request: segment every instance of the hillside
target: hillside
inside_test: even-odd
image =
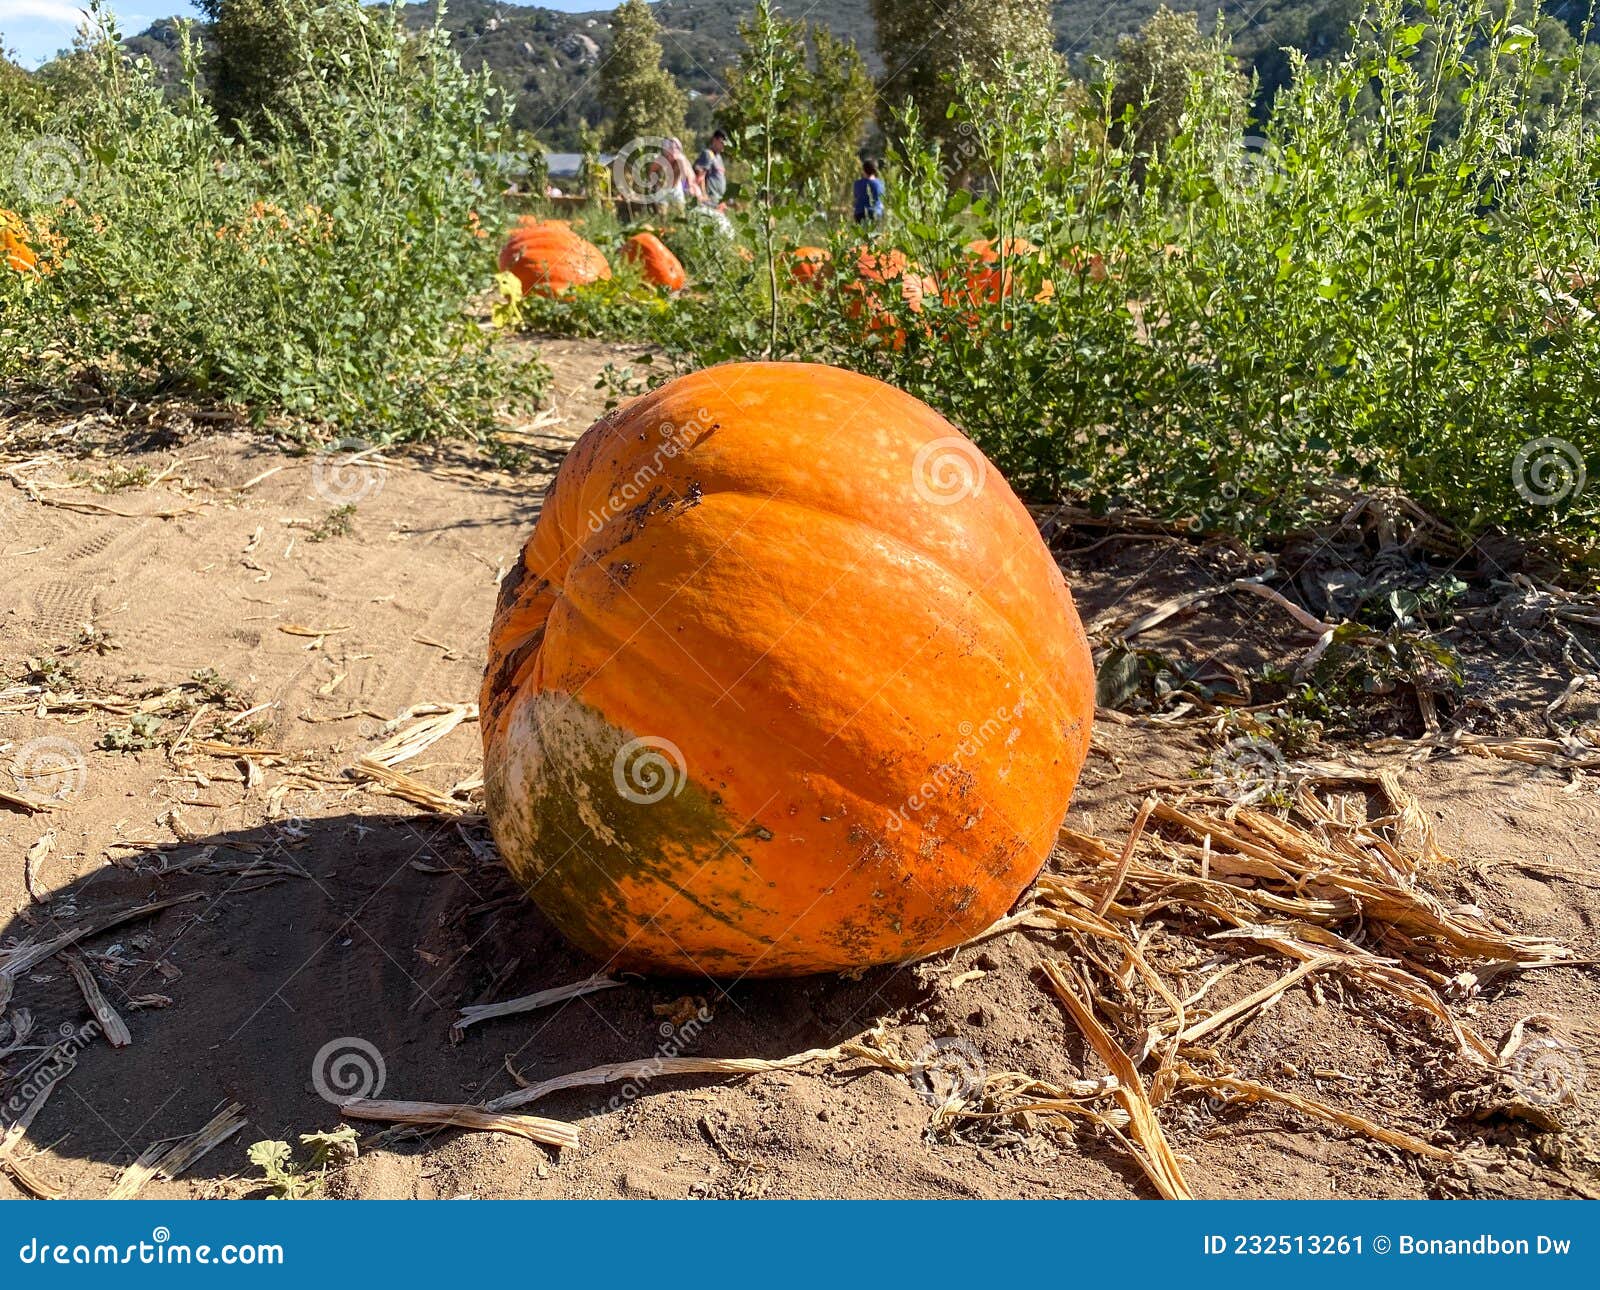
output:
[[[609,9],[573,14],[488,0],[455,0],[445,19],[469,65],[487,66],[517,99],[516,123],[554,148],[573,148],[582,123],[597,124],[603,115],[595,97],[594,72],[610,47]],[[689,128],[695,135],[709,130],[725,70],[738,57],[738,25],[750,12],[752,0],[661,0],[655,9],[663,29],[664,62],[691,96]],[[1278,47],[1291,44],[1315,55],[1325,54],[1339,43],[1361,0],[1227,0],[1195,6],[1208,25],[1220,10],[1235,30],[1241,55],[1273,85],[1283,80],[1285,60]],[[1134,31],[1158,6],[1161,0],[1057,0],[1055,7],[1056,46],[1076,63],[1110,49],[1118,36]],[[857,45],[874,75],[881,71],[868,0],[816,0],[789,8]],[[175,69],[176,23],[166,18],[127,42],[130,48]],[[432,5],[409,5],[409,18],[419,26],[432,20]]]
[[[598,124],[603,114],[595,95],[595,71],[610,47],[610,8],[577,14],[487,0],[452,0],[445,19],[468,66],[487,66],[517,101],[515,123],[554,148],[573,148],[582,123]],[[655,9],[663,30],[664,63],[691,95],[689,126],[695,134],[709,129],[725,69],[736,60],[739,47],[738,25],[752,9],[751,0],[660,0]],[[875,71],[878,67],[869,5],[863,0],[820,0],[806,8],[808,17],[856,43]],[[177,22],[164,18],[125,42],[131,50],[176,73]],[[433,4],[407,5],[408,21],[420,27],[433,21]]]
[[[610,46],[609,9],[575,15],[476,0],[461,0],[446,18],[466,54],[494,71],[519,97],[517,123],[553,144],[571,146],[580,122],[598,123],[601,113],[593,94],[592,71]],[[1207,27],[1221,12],[1234,32],[1241,56],[1259,71],[1265,84],[1276,86],[1286,78],[1286,59],[1279,48],[1289,44],[1321,57],[1339,45],[1363,0],[1225,0],[1221,3],[1169,0],[1172,8],[1194,7]],[[690,129],[708,130],[725,69],[736,60],[740,45],[737,28],[751,10],[751,0],[661,0],[655,9],[663,30],[664,62],[691,94]],[[1160,0],[1055,0],[1055,45],[1078,66],[1089,56],[1110,51],[1118,37],[1132,32],[1159,7]],[[809,0],[786,8],[856,44],[874,76],[882,72],[868,0]],[[428,21],[428,5],[414,6],[418,22]]]
[[[595,96],[595,70],[610,47],[609,9],[573,14],[487,0],[454,0],[446,19],[468,64],[486,66],[517,99],[516,123],[554,148],[573,148],[582,123],[597,124],[603,115]],[[1321,58],[1340,47],[1364,0],[1203,0],[1193,5],[1205,26],[1223,14],[1245,66],[1256,71],[1268,92],[1287,81],[1287,46]],[[725,69],[738,57],[738,24],[750,12],[751,0],[661,0],[657,7],[667,66],[691,95],[689,131],[697,135],[709,129]],[[1136,30],[1162,0],[1055,0],[1056,46],[1080,67],[1089,56],[1109,52],[1118,37]],[[874,74],[881,72],[868,0],[811,0],[788,8],[856,43]],[[172,20],[162,20],[128,42],[130,48],[175,66],[176,28]],[[417,26],[431,21],[432,5],[410,5],[409,17]],[[1561,18],[1565,7],[1576,10],[1585,0],[1559,0],[1548,11]],[[1185,0],[1171,0],[1172,8],[1186,8]]]

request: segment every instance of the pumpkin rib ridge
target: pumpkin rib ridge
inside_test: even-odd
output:
[[[898,547],[943,570],[981,599],[984,606],[1003,618],[1016,630],[996,604],[984,594],[984,587],[978,587],[940,558],[940,552],[915,544],[867,517],[853,516],[836,507],[821,505],[776,493],[764,495],[747,488],[718,485],[707,487],[702,486],[700,504],[715,498],[746,498],[762,504],[788,506],[803,510],[812,515],[835,520],[851,528],[865,529]],[[619,544],[613,544],[602,551],[590,550],[586,541],[567,544],[576,550],[559,585],[565,590],[566,579],[580,563],[594,564],[604,557],[616,554]],[[615,525],[627,522],[627,512],[611,515],[594,537],[598,538]],[[1009,535],[1017,538],[1036,535],[1036,531]],[[1065,586],[1060,570],[1052,561],[1052,565]],[[540,578],[549,575],[534,573]]]
[[[1013,678],[1001,659],[988,649],[970,655],[989,664],[995,676],[1010,679],[1025,700],[1041,694],[1040,705],[1052,707],[1059,713],[1070,709],[1054,680],[1052,670],[1039,665],[1028,652],[1024,643],[1016,639],[1018,654],[1032,663],[1036,677],[1030,681]],[[728,697],[727,693],[717,690],[700,675],[686,671],[680,672],[665,665],[674,659],[672,655],[636,647],[638,655],[661,671],[672,673],[675,682],[709,697],[713,706]],[[581,605],[583,597],[569,595],[562,597],[573,616],[597,637],[615,645],[608,662],[643,634],[642,626],[625,638],[603,625]],[[790,746],[813,760],[812,770],[825,774],[830,763],[791,737]],[[934,634],[928,637],[890,678],[901,676],[928,644],[938,638],[940,628],[935,628]],[[1002,615],[994,614],[998,621],[1005,623],[1008,632],[1015,636],[1015,629]],[[751,667],[752,671],[772,653],[770,646]],[[823,738],[823,747],[832,742],[839,734],[837,730]],[[876,699],[875,694],[868,697],[857,714]],[[959,579],[952,579],[960,586],[967,586]],[[826,734],[819,725],[815,732]]]
[[[608,658],[608,662],[629,645],[643,632],[643,626],[636,628],[630,636],[620,640],[617,633],[606,628],[595,619],[593,615],[582,611],[578,606],[579,598],[567,595],[562,597],[563,602],[572,607],[570,612],[598,637],[617,644],[617,647]],[[713,690],[703,681],[697,678],[690,683],[690,688],[698,689],[702,693],[714,696],[717,701],[727,696]],[[538,692],[571,694],[575,701],[585,702],[581,695],[552,687],[546,688],[541,685]],[[674,683],[683,683],[687,674],[673,673]],[[546,619],[547,625],[556,610],[553,605],[550,613]],[[599,674],[597,669],[590,679]],[[540,653],[542,654],[543,642],[541,642]]]
[[[970,593],[988,614],[1004,624],[1020,656],[1028,660],[1041,675],[1050,677],[1052,670],[1039,664],[1017,624],[985,593],[987,585],[978,587],[931,552],[908,541],[866,518],[848,516],[840,511],[777,495],[765,497],[741,488],[719,487],[703,492],[701,504],[713,498],[744,497],[768,505],[775,504],[791,506],[813,515],[833,519],[852,528],[864,529],[916,558],[919,563],[936,569]],[[583,545],[579,544],[580,555],[571,560],[560,584],[563,599],[572,600],[567,581],[583,562],[587,568],[616,553],[617,545],[610,546],[602,553],[583,553]],[[1063,709],[1070,707],[1052,679],[1050,683],[1051,695]],[[601,534],[626,517],[620,515],[608,520],[601,530]],[[997,671],[1002,670],[991,652],[983,656],[997,664]],[[1053,567],[1060,578],[1059,566]]]

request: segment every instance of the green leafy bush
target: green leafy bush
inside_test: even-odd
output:
[[[937,147],[909,116],[889,175],[890,221],[869,237],[884,282],[856,272],[867,235],[851,225],[820,232],[804,204],[755,208],[739,231],[755,270],[706,283],[648,324],[675,369],[761,353],[841,364],[878,376],[923,398],[975,437],[1022,493],[1152,514],[1202,530],[1279,534],[1348,509],[1361,495],[1397,488],[1469,536],[1488,529],[1567,536],[1591,548],[1600,528],[1600,421],[1600,163],[1579,50],[1547,58],[1537,34],[1479,0],[1430,0],[1423,12],[1386,0],[1358,23],[1348,55],[1315,66],[1300,59],[1268,122],[1256,124],[1222,35],[1187,56],[1188,95],[1175,118],[1169,98],[1127,92],[1114,65],[1088,86],[1071,81],[1050,59],[962,73]],[[808,287],[792,281],[785,247],[819,239],[831,249],[831,269]],[[765,231],[776,224],[777,337],[771,338]],[[967,244],[987,238],[995,263],[977,264]],[[1140,129],[1145,111],[1161,112],[1160,128]]]
[[[532,395],[542,374],[535,365],[511,375],[490,353],[487,334],[464,313],[464,301],[488,281],[498,223],[493,157],[500,133],[501,105],[483,77],[466,73],[439,29],[408,35],[398,8],[365,10],[356,0],[291,0],[308,20],[282,34],[300,71],[294,81],[295,129],[243,138],[221,127],[198,87],[193,48],[186,46],[183,92],[165,94],[148,62],[128,60],[106,15],[79,55],[87,84],[58,103],[55,116],[34,132],[0,128],[0,185],[0,206],[13,207],[53,249],[42,272],[0,274],[0,380],[53,388],[88,368],[109,389],[131,393],[175,391],[247,405],[261,418],[273,414],[389,440],[485,429],[500,399]]]
[[[1535,80],[1550,73],[1533,35],[1469,0],[1412,23],[1392,4],[1362,22],[1350,56],[1327,66],[1299,65],[1271,120],[1252,135],[1223,45],[1193,78],[1187,108],[1168,143],[1143,155],[1107,143],[1119,122],[1114,68],[1075,115],[1056,110],[1070,92],[1047,68],[960,84],[956,110],[990,169],[983,198],[948,192],[930,156],[913,152],[899,174],[901,219],[888,238],[942,284],[963,280],[957,248],[975,227],[1001,247],[1013,238],[1039,249],[1010,256],[1011,293],[980,310],[947,289],[925,305],[902,350],[852,337],[838,291],[810,298],[791,331],[807,353],[868,368],[934,403],[971,432],[1025,490],[1047,496],[1074,494],[1236,532],[1288,527],[1347,504],[1352,493],[1395,486],[1469,533],[1491,525],[1524,532],[1561,525],[1593,534],[1600,508],[1577,484],[1587,465],[1600,466],[1600,329],[1595,319],[1600,237],[1594,207],[1600,162],[1573,96],[1524,125]]]

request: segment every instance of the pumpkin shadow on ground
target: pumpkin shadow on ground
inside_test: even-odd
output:
[[[412,1100],[472,1102],[514,1089],[508,1065],[529,1081],[612,1062],[672,1055],[779,1057],[856,1036],[879,1016],[925,997],[915,975],[902,969],[876,969],[853,981],[838,977],[719,984],[707,978],[640,980],[533,1012],[480,1023],[453,1037],[451,1027],[462,1005],[513,998],[585,979],[600,966],[566,943],[493,858],[481,829],[434,817],[348,814],[219,833],[188,843],[141,850],[44,896],[9,919],[0,940],[7,950],[88,927],[75,949],[131,1033],[131,1045],[114,1049],[100,1032],[63,954],[17,973],[0,1051],[10,1044],[21,1012],[33,1027],[21,1050],[0,1058],[0,1122],[10,1123],[52,1070],[67,1069],[29,1130],[28,1140],[62,1158],[101,1163],[71,1185],[74,1196],[104,1195],[117,1171],[158,1140],[193,1134],[230,1100],[241,1103],[249,1124],[184,1175],[191,1180],[255,1173],[245,1155],[249,1143],[336,1127],[339,1097],[359,1093]],[[606,1112],[614,1086],[559,1093],[528,1109],[572,1121]],[[166,907],[95,932],[116,915],[164,901]],[[661,1090],[724,1081],[707,1077],[658,1080]],[[55,1161],[43,1156],[32,1169],[49,1180]]]

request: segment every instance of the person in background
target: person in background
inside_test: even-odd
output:
[[[875,223],[883,218],[884,210],[884,185],[875,162],[870,159],[862,159],[862,176],[855,180],[853,188],[854,208],[854,218],[857,223]]]
[[[721,207],[726,191],[726,173],[723,155],[726,143],[726,133],[720,128],[713,132],[706,147],[698,156],[694,165],[695,175],[701,186],[706,203]]]
[[[690,202],[703,200],[703,192],[698,174],[689,164],[680,140],[674,137],[666,139],[660,154],[651,161],[652,188],[656,195],[655,200],[663,204],[683,208]]]

